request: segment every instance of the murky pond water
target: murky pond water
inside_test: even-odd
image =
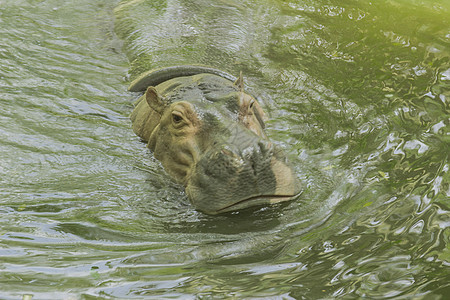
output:
[[[313,299],[356,298],[445,299],[450,291],[450,233],[449,116],[450,104],[450,3],[436,0],[337,1],[315,0],[296,1],[204,0],[106,1],[0,0],[0,299],[19,299],[26,293],[37,299],[184,298],[234,298]],[[192,209],[182,188],[173,182],[132,131],[128,117],[136,95],[126,92],[128,81],[146,69],[184,63],[203,63],[237,75],[242,69],[247,84],[260,96],[271,116],[267,131],[273,140],[286,150],[305,189],[296,202],[210,217]]]

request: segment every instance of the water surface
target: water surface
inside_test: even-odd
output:
[[[17,299],[27,293],[35,299],[196,298],[351,299],[444,299],[450,291],[449,196],[450,6],[444,1],[324,1],[240,1],[228,0],[88,1],[0,1],[0,299]],[[243,70],[246,84],[262,98],[271,119],[267,126],[269,136],[287,152],[305,189],[295,202],[211,217],[194,210],[180,186],[174,183],[132,131],[128,117],[136,95],[126,92],[128,81],[149,68],[187,63],[207,64],[237,75]]]

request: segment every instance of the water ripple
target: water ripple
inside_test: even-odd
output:
[[[212,3],[203,1],[122,1],[114,8],[118,1],[48,1],[5,1],[0,12],[0,153],[0,262],[1,299],[19,299],[25,292],[35,299],[120,298],[271,298],[303,299],[360,298],[445,298],[448,285],[449,172],[448,149],[449,105],[448,6],[441,1],[355,2],[334,4],[322,0],[264,2],[227,0]],[[305,189],[297,201],[211,217],[196,211],[189,202],[182,187],[171,181],[160,164],[131,131],[128,117],[135,95],[126,94],[127,70],[131,78],[148,68],[181,63],[204,63],[235,74],[243,70],[246,84],[257,92],[269,113],[268,134],[288,155]],[[113,23],[124,44],[115,37]]]

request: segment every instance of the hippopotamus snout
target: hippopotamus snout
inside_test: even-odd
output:
[[[186,186],[186,190],[193,204],[200,209],[211,214],[225,212],[252,206],[285,201],[296,196],[300,191],[300,185],[294,173],[287,163],[285,156],[282,151],[269,141],[261,138],[243,127],[238,133],[230,137],[228,142],[216,141],[197,163]]]
[[[223,144],[216,146],[206,153],[198,163],[197,166],[197,171],[204,173],[205,177],[208,177],[208,181],[214,178],[218,180],[222,180],[228,176],[233,177],[239,175],[246,178],[246,181],[253,181],[254,185],[260,183],[261,178],[264,174],[261,173],[270,169],[270,164],[274,151],[273,147],[270,142],[262,141],[258,141],[257,143],[253,143],[244,148],[238,146],[241,145],[227,144]],[[271,184],[274,185],[273,181]]]

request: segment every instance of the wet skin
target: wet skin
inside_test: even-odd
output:
[[[242,77],[234,83],[229,77],[211,72],[203,73],[199,70],[192,75],[169,78],[165,80],[149,80],[147,85],[145,75],[131,84],[130,90],[145,90],[144,94],[137,102],[131,117],[134,132],[144,140],[168,173],[177,181],[185,186],[186,194],[195,208],[208,214],[215,214],[242,209],[253,206],[276,203],[293,199],[300,193],[301,187],[299,182],[281,150],[271,143],[264,131],[265,113],[254,97],[243,91]]]

